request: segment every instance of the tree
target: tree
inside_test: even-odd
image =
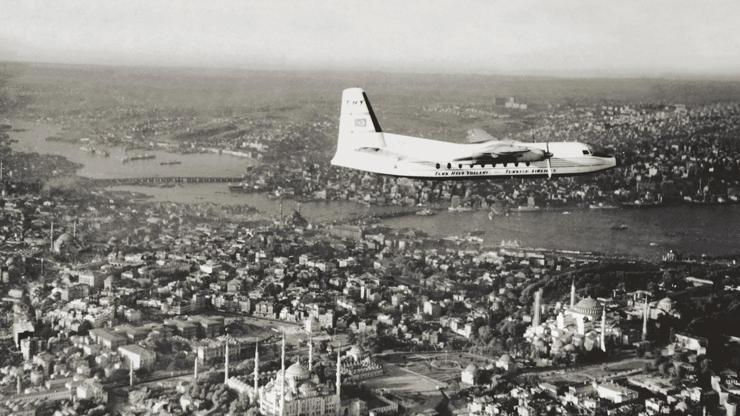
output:
[[[239,398],[231,402],[229,409],[230,414],[244,414],[249,408],[250,403],[247,396],[240,396]]]
[[[666,362],[661,362],[658,366],[658,370],[660,374],[664,376],[668,375],[670,367],[671,367],[670,363]]]
[[[481,344],[488,344],[491,340],[493,336],[492,332],[490,327],[483,325],[478,328],[478,338]]]
[[[707,358],[704,358],[700,363],[700,373],[702,374],[706,374],[710,372],[711,370],[711,360]]]

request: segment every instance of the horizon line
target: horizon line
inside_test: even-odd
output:
[[[30,61],[7,59],[0,59],[0,64],[37,65],[46,66],[93,67],[123,69],[186,70],[191,71],[232,71],[265,72],[314,73],[320,72],[337,73],[370,73],[404,75],[445,76],[463,76],[562,79],[670,79],[716,81],[740,81],[740,72],[683,72],[671,70],[659,71],[643,71],[635,69],[621,69],[617,70],[607,69],[565,70],[556,71],[538,70],[524,70],[517,72],[501,71],[493,70],[489,72],[480,70],[467,71],[417,70],[407,69],[360,68],[350,67],[341,68],[319,67],[276,67],[267,65],[262,67],[248,66],[207,66],[146,63],[109,63],[87,62],[35,61]]]

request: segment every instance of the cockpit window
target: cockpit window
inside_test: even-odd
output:
[[[590,151],[587,149],[583,149],[585,150],[582,150],[583,155],[590,155]]]

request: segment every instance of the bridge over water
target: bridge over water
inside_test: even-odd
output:
[[[123,185],[143,185],[154,184],[183,183],[193,184],[200,183],[235,183],[243,181],[243,177],[197,177],[177,176],[157,177],[144,177],[122,178],[89,179],[92,185],[101,187]]]

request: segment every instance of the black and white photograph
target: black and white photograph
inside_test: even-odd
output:
[[[0,416],[497,416],[634,415],[736,416],[740,398],[740,3],[735,0],[375,0],[0,0]]]

